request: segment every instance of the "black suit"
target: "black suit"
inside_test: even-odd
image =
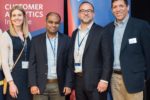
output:
[[[44,33],[40,35],[33,38],[31,45],[30,55],[29,64],[29,86],[38,86],[41,94],[43,93],[47,82],[48,67],[47,56],[46,37],[46,33]],[[61,94],[63,94],[63,89],[65,85],[65,79],[67,67],[66,65],[67,61],[68,52],[69,44],[69,38],[63,34],[58,33],[58,41],[57,58],[57,66],[56,66],[58,82],[59,89]]]
[[[128,21],[127,25],[125,29],[122,41],[120,55],[120,64],[123,77],[123,78],[125,85],[126,88],[129,93],[134,93],[142,91],[144,88],[144,83],[145,75],[148,79],[150,76],[149,69],[150,69],[150,30],[150,26],[144,21],[130,17]],[[114,33],[114,28],[115,30],[114,23],[112,23],[107,26],[107,31],[109,31],[109,33]],[[148,72],[146,76],[145,74],[145,70],[148,70]],[[129,41],[132,39],[137,40],[135,41]]]
[[[88,35],[84,51],[83,55],[82,64],[82,71],[83,77],[82,75],[83,85],[84,91],[87,91],[92,93],[92,91],[94,91],[98,92],[96,88],[97,88],[98,83],[100,80],[104,80],[109,81],[110,77],[111,77],[112,67],[112,42],[111,44],[112,36],[111,38],[110,34],[103,34],[102,32],[103,28],[98,25],[94,23],[91,28]],[[71,70],[73,74],[74,72],[74,51],[75,41],[78,30],[78,29],[73,32],[73,33],[71,41],[71,47],[69,53],[69,67]],[[75,79],[76,76],[76,73],[74,78],[75,80],[76,81],[75,84],[76,94],[78,95],[78,91],[76,88],[77,87],[79,87],[76,85],[81,83],[77,83],[77,78]],[[89,99],[90,100],[90,96],[87,100]],[[77,96],[77,100],[78,100],[78,96]],[[105,94],[105,96],[104,99],[106,96]],[[95,100],[97,100],[96,98]]]

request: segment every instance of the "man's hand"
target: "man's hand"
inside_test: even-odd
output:
[[[70,94],[71,93],[71,89],[68,87],[64,87],[63,93],[66,95]]]
[[[31,94],[35,95],[36,94],[40,94],[40,91],[38,87],[37,86],[33,86],[30,88]]]
[[[108,83],[101,81],[98,83],[97,89],[100,93],[103,92],[105,92],[107,90],[108,84]]]

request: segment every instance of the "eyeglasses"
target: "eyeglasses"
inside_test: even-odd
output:
[[[86,10],[84,9],[79,10],[80,13],[93,13],[94,11],[90,9]]]

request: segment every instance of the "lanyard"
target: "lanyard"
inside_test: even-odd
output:
[[[20,42],[22,43],[24,49],[24,53],[25,59],[23,60],[27,61],[27,52],[28,54],[27,50],[28,52],[27,43],[27,39],[23,39],[25,40]]]
[[[78,34],[78,51],[83,42],[85,38],[88,34],[89,33],[88,31],[82,39],[80,43],[79,42],[79,31]]]
[[[24,49],[25,61],[27,60],[27,40],[25,38],[24,45]]]
[[[49,38],[49,42],[51,46],[52,52],[53,50],[54,60],[55,60],[56,55],[55,51],[56,47],[56,37],[54,41],[54,47],[52,44],[51,40]]]

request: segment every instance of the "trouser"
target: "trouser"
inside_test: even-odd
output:
[[[34,95],[33,100],[65,100],[65,96],[61,96],[59,92],[58,83],[57,82],[55,83],[48,83],[46,84],[46,88],[43,94],[39,95]]]
[[[94,91],[89,91],[84,88],[84,86],[83,77],[81,76],[76,75],[75,84],[75,88],[76,100],[107,100],[107,92],[99,93],[97,89],[97,87],[94,87],[96,88],[92,90]]]
[[[111,83],[111,88],[113,99],[114,100],[143,100],[143,90],[142,92],[132,93],[128,93],[128,92],[124,84],[123,77],[122,79],[122,74],[118,74],[114,73],[112,74]]]

